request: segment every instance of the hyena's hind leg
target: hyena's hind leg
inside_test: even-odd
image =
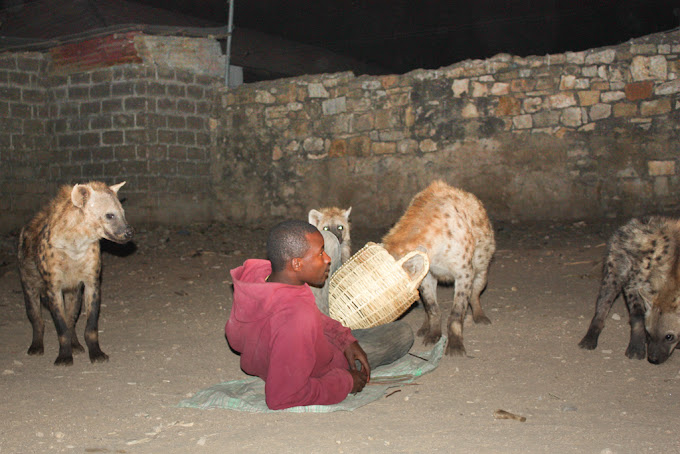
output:
[[[71,339],[71,346],[74,353],[84,352],[84,348],[79,341],[75,330],[76,324],[80,314],[82,302],[82,291],[83,287],[82,283],[79,287],[72,291],[64,292],[65,314],[69,335]]]
[[[633,359],[644,359],[646,356],[646,343],[647,343],[645,327],[645,305],[637,289],[625,288],[623,290],[630,317],[630,341],[625,353],[628,358]]]
[[[474,272],[475,272],[472,284],[472,288],[470,298],[470,305],[474,322],[478,324],[491,324],[491,320],[486,316],[481,306],[480,296],[487,284],[488,278],[488,270],[490,259],[484,255],[476,253],[474,261]]]
[[[595,313],[592,319],[586,334],[579,343],[580,347],[585,349],[592,350],[596,348],[598,343],[598,339],[604,327],[605,320],[611,308],[614,301],[621,291],[623,285],[616,273],[615,274],[613,264],[610,260],[606,260],[603,269],[603,275],[596,303]]]
[[[472,310],[473,321],[478,324],[491,324],[491,320],[486,316],[481,306],[480,296],[487,283],[487,272],[486,271],[481,271],[475,275],[472,285],[472,289],[470,297],[470,306]]]
[[[452,356],[464,356],[466,353],[463,341],[463,330],[464,320],[468,305],[471,305],[472,277],[472,271],[471,267],[466,267],[455,279],[454,299],[450,315],[448,321],[448,342],[446,354]]]
[[[43,341],[45,328],[44,321],[42,314],[42,309],[41,298],[39,290],[29,287],[22,281],[22,285],[27,316],[32,326],[32,342],[28,349],[27,354],[30,355],[42,355],[44,352],[44,345]]]
[[[437,279],[429,272],[420,284],[420,296],[426,313],[426,317],[421,328],[417,331],[417,335],[423,336],[423,343],[426,345],[436,343],[441,337],[441,314],[436,295],[437,287]]]

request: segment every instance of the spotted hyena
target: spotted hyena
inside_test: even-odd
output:
[[[643,219],[633,219],[618,229],[609,240],[603,266],[603,273],[594,315],[587,332],[578,345],[585,349],[595,349],[606,318],[616,298],[622,292],[628,308],[630,320],[630,340],[625,353],[628,358],[643,359],[646,355],[649,362],[659,364],[666,360],[678,344],[680,333],[680,221],[667,218],[655,216]]]
[[[436,294],[438,281],[447,282],[455,281],[454,301],[448,321],[448,343],[446,354],[451,355],[464,355],[463,324],[468,305],[472,308],[473,319],[477,323],[490,324],[490,320],[484,313],[480,303],[480,295],[487,283],[488,268],[495,250],[494,234],[490,221],[482,204],[474,195],[440,181],[435,181],[414,197],[405,213],[382,240],[385,247],[394,257],[398,258],[419,247],[426,249],[430,264],[429,272],[420,285],[420,294],[427,316],[417,335],[424,336],[424,344],[436,343],[441,336],[441,315]]]
[[[59,353],[54,365],[69,365],[73,363],[72,352],[84,351],[76,336],[75,327],[82,308],[86,318],[84,338],[88,348],[91,362],[107,361],[108,357],[100,348],[98,338],[98,321],[100,309],[100,239],[104,238],[119,243],[125,243],[132,238],[133,230],[126,221],[124,211],[116,195],[125,182],[110,187],[100,181],[61,187],[58,195],[21,230],[18,251],[20,274],[27,314],[33,329],[32,342],[28,350],[29,355],[43,355],[44,321],[42,315],[42,304],[48,307],[56,327],[59,344]]]
[[[316,227],[320,230],[327,230],[334,234],[338,239],[341,249],[341,260],[343,264],[351,257],[351,244],[349,216],[352,208],[350,207],[345,210],[335,207],[331,207],[318,210],[313,209],[309,211],[308,218],[308,222]]]

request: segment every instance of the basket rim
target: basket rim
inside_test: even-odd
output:
[[[429,270],[429,261],[425,252],[418,250],[411,251],[398,261],[379,243],[368,242],[332,275],[329,290],[329,313],[334,318],[352,329],[372,327],[393,321],[403,314],[419,297],[418,287]],[[412,277],[403,267],[404,262],[417,255],[423,256],[423,266],[421,272]]]

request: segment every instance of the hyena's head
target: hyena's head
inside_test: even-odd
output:
[[[677,308],[668,310],[664,309],[658,305],[653,305],[646,314],[645,323],[649,341],[647,349],[647,357],[649,362],[653,364],[660,364],[667,360],[673,351],[678,345],[680,338],[680,312]]]
[[[127,223],[123,208],[117,196],[118,191],[126,182],[110,186],[100,182],[90,182],[85,184],[77,184],[72,188],[71,197],[72,204],[80,209],[84,217],[82,228],[93,233],[100,238],[104,238],[119,243],[125,243],[133,238],[133,228]]]
[[[308,218],[308,222],[316,227],[320,230],[326,230],[332,233],[337,237],[340,244],[350,240],[350,227],[349,216],[351,211],[351,207],[345,210],[335,207],[331,207],[318,210],[313,209],[309,211]]]

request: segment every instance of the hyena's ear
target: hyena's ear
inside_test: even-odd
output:
[[[313,225],[318,227],[320,221],[323,215],[322,213],[315,209],[311,209],[308,214],[308,222]]]
[[[648,293],[641,289],[638,291],[644,303],[645,307],[645,311],[648,312],[651,308],[653,304],[653,300],[652,296]]]
[[[111,186],[108,188],[111,189],[116,195],[118,191],[126,182],[127,181],[125,181],[122,182]]]
[[[73,187],[71,194],[71,200],[74,206],[81,208],[85,205],[90,195],[91,190],[89,186],[85,185],[77,184]]]
[[[352,209],[351,205],[347,210],[344,211],[343,215],[345,219],[348,223],[349,220],[349,217]]]

